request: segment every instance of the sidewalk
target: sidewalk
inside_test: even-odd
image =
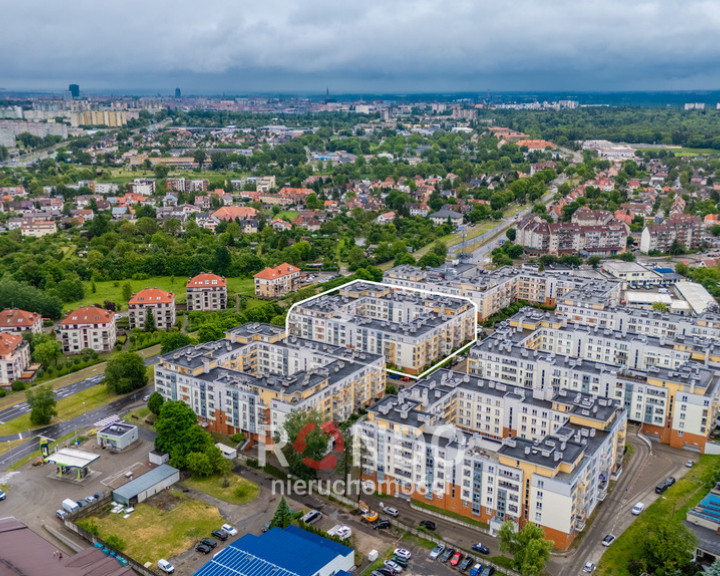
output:
[[[54,390],[58,389],[93,376],[103,373],[107,362],[102,362],[48,381],[42,384],[45,385],[50,384]],[[19,393],[12,393],[0,400],[0,409],[8,408],[25,401],[25,394],[21,392]],[[146,358],[160,352],[161,348],[161,344],[157,344],[137,352],[141,357]]]

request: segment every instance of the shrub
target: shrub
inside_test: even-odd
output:
[[[99,528],[94,520],[84,520],[79,522],[78,520],[77,525],[84,529],[91,534],[95,536],[99,536]]]
[[[11,385],[11,389],[14,391],[21,391],[25,389],[25,385],[22,381],[16,380],[14,380]]]
[[[240,433],[235,433],[229,438],[235,443],[240,443],[244,441],[245,439],[244,434]]]
[[[105,540],[108,545],[120,551],[124,550],[127,544],[118,536],[113,534],[108,536]]]
[[[234,495],[238,498],[242,499],[246,496],[248,492],[250,487],[243,483],[239,483],[235,488],[234,491]]]

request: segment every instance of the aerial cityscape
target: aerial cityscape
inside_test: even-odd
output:
[[[291,5],[280,0],[251,5],[132,2],[115,6],[64,5],[5,6],[0,67],[0,576],[493,576],[720,576],[720,87],[717,83],[720,12],[710,4],[649,0],[637,3],[431,2]]]

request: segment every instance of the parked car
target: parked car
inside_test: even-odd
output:
[[[463,555],[462,553],[458,551],[453,556],[450,561],[450,565],[455,566],[459,564],[462,559]]]
[[[392,507],[386,507],[385,509],[384,507],[384,512],[388,515],[394,517],[398,517],[399,513],[398,510]]]
[[[102,492],[98,492],[93,495],[95,499],[99,499],[103,497],[103,493]]]
[[[263,526],[262,531],[263,533],[268,532],[266,531],[270,530],[271,523],[269,522],[268,522]]]
[[[446,563],[450,560],[450,559],[455,553],[455,549],[451,548],[447,548],[440,558],[441,562]]]
[[[685,466],[688,468],[692,468],[694,466],[694,462],[693,460],[689,460],[685,462]]]
[[[84,500],[80,499],[82,500],[77,501],[77,506],[81,508],[87,506],[88,503]]]
[[[388,520],[382,520],[378,522],[372,528],[376,530],[381,529],[387,529],[391,527],[391,522]]]
[[[382,575],[385,576],[394,576],[393,572],[386,568],[378,568],[376,571]]]
[[[1,489],[0,492],[0,501],[5,500],[6,498],[6,493],[4,493]]]
[[[590,561],[589,561],[584,565],[583,572],[587,573],[591,573],[595,570],[595,566],[596,567],[594,563]]]
[[[481,574],[481,576],[491,576],[495,573],[495,568],[492,566],[485,566]]]
[[[168,561],[164,559],[160,559],[159,561],[158,559],[158,568],[163,572],[170,574],[174,573],[175,569],[173,565]]]
[[[669,477],[655,487],[655,492],[659,494],[664,493],[667,489],[673,485],[676,481],[674,477]]]
[[[311,510],[300,519],[305,523],[311,525],[318,521],[323,517],[322,513],[316,510]]]
[[[396,574],[400,574],[402,571],[402,567],[398,564],[397,563],[392,561],[393,560],[386,560],[384,563],[385,568],[386,568],[392,571]]]
[[[232,525],[228,524],[223,524],[221,528],[223,530],[231,536],[234,536],[238,534],[237,529],[235,529]]]
[[[602,545],[607,547],[610,546],[615,539],[615,536],[611,534],[607,534],[603,539],[602,541]]]
[[[443,544],[439,544],[432,549],[429,555],[430,560],[431,559],[437,559],[442,553],[445,549],[445,547]]]
[[[64,520],[68,513],[67,512],[67,511],[60,509],[59,508],[56,512],[56,517],[60,519],[60,520]]]
[[[460,563],[458,567],[460,571],[465,571],[473,564],[474,560],[471,556],[466,556]]]
[[[340,525],[337,529],[334,534],[342,540],[349,539],[352,535],[352,531],[350,527],[344,525]]]
[[[207,545],[201,542],[196,545],[195,550],[204,554],[208,554],[211,550],[211,548]]]
[[[470,570],[469,574],[471,575],[469,576],[479,576],[479,575],[483,569],[483,565],[480,563],[476,563]]]
[[[150,396],[149,394],[145,395],[144,395],[142,399],[143,402],[147,402],[149,400]]]
[[[389,559],[392,560],[396,564],[402,568],[407,568],[408,562],[409,561],[405,558],[401,558],[400,556],[393,556],[393,557]]]
[[[472,545],[472,549],[483,554],[489,554],[490,552],[489,548],[481,543],[477,543]]]
[[[217,541],[211,538],[202,538],[201,543],[206,545],[213,549],[217,547],[218,543]]]
[[[426,520],[422,520],[419,524],[420,526],[432,531],[436,530],[436,524],[434,521]]]
[[[410,551],[406,549],[402,548],[398,548],[394,549],[394,555],[404,559],[408,560],[410,559],[412,555]]]
[[[211,535],[218,539],[223,541],[227,540],[229,536],[228,533],[221,529],[216,529],[211,532]]]
[[[643,502],[637,502],[633,507],[631,511],[632,514],[637,516],[638,515],[644,510],[645,506]]]

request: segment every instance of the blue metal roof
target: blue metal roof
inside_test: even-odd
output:
[[[698,505],[689,512],[691,514],[705,519],[718,524],[720,527],[720,495],[711,493],[708,493]]]
[[[177,473],[177,468],[164,464],[156,468],[131,481],[117,489],[113,491],[113,494],[129,500],[142,492]]]
[[[286,529],[274,528],[260,536],[248,534],[237,540],[219,552],[213,559],[198,570],[193,576],[312,576],[329,563],[339,556],[345,557],[354,553],[353,549],[291,525]]]

